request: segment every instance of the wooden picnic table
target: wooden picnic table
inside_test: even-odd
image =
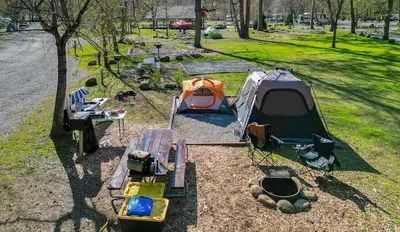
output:
[[[172,131],[169,129],[151,129],[144,132],[143,136],[139,143],[135,140],[131,141],[125,151],[122,157],[119,165],[111,178],[108,187],[109,190],[121,189],[127,174],[128,170],[127,164],[128,156],[130,153],[137,149],[143,151],[147,151],[155,156],[155,167],[154,175],[166,175],[168,170],[166,169],[168,162],[168,157],[170,149],[172,145]]]

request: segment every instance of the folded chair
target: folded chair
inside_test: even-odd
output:
[[[334,147],[335,143],[330,139],[325,138],[314,134],[313,137],[313,144],[301,145],[296,145],[295,150],[296,150],[296,154],[299,159],[303,163],[304,167],[299,173],[302,174],[309,173],[314,180],[315,178],[315,171],[323,171],[324,173],[323,178],[328,174],[334,169],[334,164],[340,168],[341,165],[334,153]]]
[[[272,153],[274,152],[279,148],[280,148],[283,142],[274,136],[270,134],[270,125],[259,125],[256,123],[252,123],[247,126],[246,131],[246,140],[248,147],[248,154],[252,160],[252,164],[256,166],[257,165],[264,161],[268,162],[271,166],[275,165],[273,164]],[[262,158],[256,161],[256,155],[258,155]]]

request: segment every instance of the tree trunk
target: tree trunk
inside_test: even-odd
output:
[[[169,34],[169,26],[168,13],[168,9],[167,4],[168,6],[168,0],[166,0],[165,5],[165,15],[166,19],[165,23],[166,29],[166,35],[168,38]]]
[[[258,9],[258,21],[257,30],[259,31],[263,31],[264,27],[263,29],[264,22],[263,24],[263,0],[259,0]]]
[[[393,0],[388,0],[388,6],[387,11],[385,17],[385,22],[384,29],[383,40],[389,40],[389,35],[390,25],[391,15],[393,7]]]
[[[336,42],[337,26],[338,20],[340,16],[344,0],[338,0],[338,5],[335,13],[333,8],[331,0],[327,0],[328,8],[330,16],[331,22],[331,28],[333,33],[332,40],[332,48],[336,48]]]
[[[332,32],[333,32],[334,28],[334,23],[333,19],[330,19],[331,23],[330,22],[330,27],[329,31]]]
[[[119,50],[118,43],[116,35],[114,35],[112,36],[113,44],[113,48],[114,52],[119,53]]]
[[[201,6],[201,0],[195,0],[195,15],[196,13],[195,22],[195,32],[194,47],[201,48],[201,27],[202,23]]]
[[[128,5],[127,1],[124,1],[124,6],[122,15],[122,19],[120,21],[120,31],[121,29],[120,40],[118,41],[122,41],[125,37],[126,33],[126,28],[128,20],[127,19],[127,15]]]
[[[103,52],[104,66],[106,69],[110,69],[110,66],[108,60],[107,42],[106,38],[103,37],[103,42],[102,40],[103,48]]]
[[[231,13],[231,17],[234,21],[235,25],[235,32],[236,30],[239,34],[239,23],[237,19],[237,15],[234,3],[233,4],[233,0],[231,0],[230,3],[231,7],[230,8]]]
[[[332,48],[336,48],[336,38],[337,26],[335,25],[333,29],[332,44]]]
[[[251,0],[244,0],[245,2],[245,26],[244,31],[245,29],[244,34],[245,38],[249,38],[249,28],[250,18],[250,14]]]
[[[151,14],[152,12],[152,30],[155,31],[156,29],[156,13],[154,9],[154,5]]]
[[[66,52],[66,42],[59,38],[56,42],[58,61],[58,79],[57,86],[55,103],[53,115],[53,119],[51,133],[52,136],[57,136],[64,135],[67,133],[63,129],[63,115],[65,99],[67,80],[67,75]]]
[[[243,39],[247,39],[248,37],[248,30],[246,34],[245,20],[246,22],[245,11],[245,5],[247,1],[245,0],[239,0],[239,18],[240,24],[238,30],[239,37]]]
[[[311,13],[310,25],[310,29],[314,29],[314,25],[315,9],[315,0],[312,0]]]
[[[354,4],[354,0],[350,0],[350,5],[351,21],[351,33],[355,34],[356,32],[356,22],[357,24],[355,17]]]

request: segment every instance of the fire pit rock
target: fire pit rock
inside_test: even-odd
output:
[[[275,208],[276,206],[276,202],[265,194],[261,194],[261,196],[260,194],[257,200],[262,204],[267,207],[271,208]]]
[[[251,185],[250,191],[253,197],[257,199],[260,195],[264,193],[263,189],[259,186],[257,185],[253,185],[252,187]]]
[[[280,211],[284,213],[291,214],[296,213],[296,209],[293,204],[288,201],[289,200],[282,199],[277,202],[277,207]]]
[[[298,211],[304,211],[310,208],[310,206],[311,206],[309,201],[301,198],[297,200],[293,203],[293,205],[296,209]]]
[[[254,185],[259,185],[259,181],[256,179],[250,179],[248,182],[248,186],[250,187]]]
[[[301,191],[300,193],[300,197],[306,199],[310,200],[311,201],[317,201],[318,198],[315,192],[311,191]]]
[[[272,170],[266,175],[256,179],[250,179],[248,182],[252,196],[259,202],[265,206],[271,208],[278,208],[281,212],[290,214],[305,211],[311,207],[310,201],[316,201],[317,199],[315,192],[309,191],[304,191],[301,182],[295,177],[290,177],[290,174],[286,171],[274,171]]]

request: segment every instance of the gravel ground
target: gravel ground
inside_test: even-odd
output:
[[[0,49],[0,134],[5,135],[15,130],[18,126],[18,122],[26,116],[44,97],[55,94],[57,82],[57,60],[56,49],[53,38],[50,34],[39,31],[25,31],[23,32],[16,32],[11,34],[12,40],[4,41],[4,47]],[[77,70],[78,59],[71,57],[67,57],[68,80],[68,84],[72,83],[88,76],[85,73]]]
[[[187,73],[189,75],[197,75],[217,73],[231,73],[246,72],[250,69],[257,69],[257,67],[245,61],[241,60],[216,60],[218,61],[195,62],[181,62],[183,68]]]
[[[233,133],[234,129],[239,128],[239,123],[234,115],[228,114],[176,114],[173,123],[172,127],[173,131],[173,141],[176,141],[181,138],[185,138],[188,143],[211,142],[239,142],[239,137]]]

